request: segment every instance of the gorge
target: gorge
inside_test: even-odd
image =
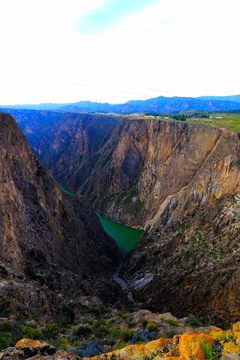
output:
[[[47,174],[47,183],[55,182],[50,188],[50,204],[46,206],[40,189],[24,196],[33,201],[30,223],[34,229],[33,217],[45,207],[50,215],[53,211],[53,220],[41,221],[54,223],[54,217],[61,216],[59,206],[74,209],[75,215],[69,210],[64,210],[65,214],[71,212],[71,220],[88,224],[86,228],[89,235],[94,229],[98,241],[104,237],[109,245],[111,240],[94,225],[99,222],[84,197],[89,199],[94,209],[102,215],[118,223],[145,230],[136,247],[126,255],[119,274],[132,292],[136,306],[144,307],[156,312],[171,311],[179,317],[193,312],[203,322],[209,321],[219,324],[237,320],[240,316],[239,301],[240,258],[239,235],[240,222],[239,211],[240,151],[238,135],[227,130],[194,125],[184,122],[113,115],[22,110],[11,110],[35,154],[67,191],[78,196],[63,195],[55,180],[48,180],[49,172],[36,160],[38,165],[31,165],[28,159],[21,159],[15,154],[11,164],[27,161],[33,168],[32,173],[36,178],[34,184],[39,181],[46,187],[46,181],[41,180],[42,172]],[[70,262],[66,270],[76,274],[73,282],[80,285],[82,290],[77,291],[78,285],[74,285],[70,293],[76,296],[94,295],[90,285],[91,281],[95,282],[100,302],[110,303],[127,301],[121,289],[112,291],[115,285],[106,273],[113,274],[121,259],[116,247],[104,245],[104,250],[96,243],[90,252],[95,258],[96,271],[91,267],[93,257],[89,258],[86,239],[83,251],[87,251],[86,255],[81,255],[75,244],[75,235],[82,233],[77,224],[75,234],[70,236],[75,255],[82,256],[80,278],[77,262]],[[24,242],[11,261],[16,263],[16,268],[32,276],[35,281],[49,282],[51,291],[56,291],[60,281],[55,280],[58,266],[62,266],[61,246],[55,253],[57,261],[47,269],[31,271],[45,254],[45,248],[37,250],[33,238],[26,247]],[[104,284],[100,287],[94,277],[100,271]],[[47,228],[43,230],[37,227],[36,235],[45,238]],[[65,297],[69,287],[61,279]],[[17,180],[21,189],[25,189],[25,180]],[[84,214],[90,214],[93,224],[84,218]],[[30,261],[29,265],[22,265],[20,258]],[[59,230],[63,234],[69,231],[67,226]],[[5,268],[10,255],[5,255]],[[3,115],[11,124],[12,118]],[[22,179],[23,175],[17,173],[17,179]],[[64,262],[71,255],[66,252]],[[46,207],[51,205],[56,210],[51,210]]]

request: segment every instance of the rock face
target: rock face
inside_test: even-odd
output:
[[[208,204],[215,198],[219,198],[224,194],[238,191],[240,182],[239,140],[237,135],[226,130],[220,129],[201,127],[185,123],[141,119],[136,120],[129,118],[114,120],[110,117],[76,114],[73,118],[69,118],[63,123],[58,122],[48,130],[48,135],[40,134],[36,135],[32,134],[29,138],[30,144],[40,156],[41,161],[50,169],[56,178],[60,181],[71,191],[86,195],[101,214],[113,220],[130,226],[148,229],[174,221],[182,217],[187,212],[194,211],[194,204]],[[43,136],[41,140],[34,143],[33,139]]]
[[[205,323],[210,321],[218,326],[236,320],[240,317],[239,303],[240,283],[240,272],[239,268],[240,258],[240,214],[239,210],[240,200],[237,195],[227,195],[218,200],[213,200],[211,204],[202,206],[195,204],[195,211],[185,215],[180,221],[164,226],[155,226],[152,230],[145,233],[138,242],[135,249],[127,254],[119,276],[123,277],[130,287],[135,289],[135,298],[144,300],[149,309],[156,311],[170,311],[177,316],[185,316],[192,313]]]
[[[47,283],[53,290],[60,286],[61,282],[65,283],[65,292],[70,294],[76,287],[71,290],[67,287],[76,278],[76,285],[80,285],[85,278],[107,278],[119,264],[121,256],[116,244],[104,231],[90,204],[85,197],[73,197],[62,192],[58,184],[53,178],[48,171],[33,154],[24,136],[13,118],[9,115],[0,113],[0,145],[1,149],[0,160],[1,169],[0,176],[0,275],[5,278],[25,278],[38,281],[41,286]]]

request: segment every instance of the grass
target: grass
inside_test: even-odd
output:
[[[203,341],[200,341],[200,345],[204,353],[205,357],[206,360],[210,360],[214,358],[212,345]]]

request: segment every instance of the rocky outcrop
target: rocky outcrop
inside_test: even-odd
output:
[[[0,162],[0,276],[10,281],[17,278],[37,281],[42,287],[45,283],[54,291],[60,292],[71,297],[74,293],[87,293],[87,287],[83,280],[89,278],[103,279],[103,283],[119,264],[121,257],[116,244],[104,231],[90,204],[85,197],[73,197],[64,193],[48,171],[33,154],[24,136],[13,118],[9,115],[0,113],[0,145],[1,149]],[[4,297],[2,292],[0,301],[0,305],[4,306]],[[68,287],[73,282],[73,288]]]

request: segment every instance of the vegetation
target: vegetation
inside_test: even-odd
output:
[[[150,332],[154,332],[158,330],[158,326],[156,324],[152,323],[151,322],[148,326],[148,331]]]
[[[185,324],[188,324],[192,326],[201,326],[201,323],[194,315],[190,314],[185,321]]]
[[[173,319],[169,318],[167,321],[168,324],[172,326],[178,326],[178,321]]]

